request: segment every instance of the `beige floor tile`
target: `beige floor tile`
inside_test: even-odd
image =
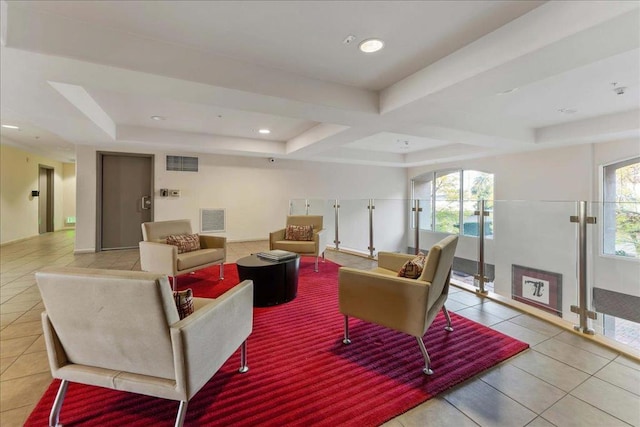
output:
[[[605,366],[610,360],[574,346],[565,343],[554,338],[552,338],[532,347],[537,351],[562,362],[568,365],[588,373],[593,374]]]
[[[46,351],[46,348],[44,339],[44,335],[41,335],[22,353],[25,354],[42,351]]]
[[[549,338],[545,335],[536,332],[507,320],[496,324],[492,325],[492,329],[496,330],[521,341],[525,342],[531,346],[533,346]]]
[[[587,351],[610,360],[615,359],[619,353],[614,351],[582,337],[581,334],[569,331],[565,331],[553,337],[558,340]]]
[[[536,417],[532,422],[527,425],[527,427],[556,427],[555,425],[546,420],[540,416]]]
[[[479,297],[474,294],[467,292],[462,293],[457,293],[449,295],[448,300],[454,300],[467,305],[468,306],[474,306],[482,303],[483,299]]]
[[[435,397],[422,404],[395,419],[401,423],[400,425],[404,427],[420,427],[427,426],[450,427],[471,427],[479,425],[473,421],[452,405],[443,398]]]
[[[29,322],[37,321],[40,322],[41,320],[42,310],[40,309],[33,309],[35,310],[30,310],[26,312],[15,320],[14,324]]]
[[[480,380],[472,380],[455,389],[454,391],[445,393],[442,397],[478,424],[482,426],[503,427],[518,427],[525,426],[536,417],[536,414],[522,405]]]
[[[570,395],[569,394],[542,414],[542,417],[557,426],[570,427],[586,427],[590,426],[597,427],[611,427],[624,426],[628,427],[628,424]]]
[[[0,339],[4,341],[5,340],[29,336],[38,336],[42,334],[42,325],[40,321],[28,321],[30,322],[18,323],[15,322],[0,331]]]
[[[42,351],[20,355],[13,363],[13,364],[0,375],[0,381],[4,381],[41,373],[49,372],[50,370],[46,351]]]
[[[506,320],[523,314],[519,311],[504,305],[493,301],[487,300],[483,300],[481,304],[474,307],[481,311],[486,312],[494,316]]]
[[[23,313],[21,312],[16,312],[14,313],[6,313],[0,314],[0,328],[3,328],[7,326],[23,315]]]
[[[590,376],[584,372],[549,357],[532,349],[520,354],[509,361],[508,363],[521,369],[562,390],[569,392],[587,379]]]
[[[9,410],[3,410],[0,414],[0,425],[3,427],[22,427],[30,414],[32,410],[34,405],[25,406],[25,407]]]
[[[527,328],[531,330],[547,336],[552,337],[564,331],[563,329],[557,326],[551,324],[539,319],[529,315],[523,314],[510,319],[511,322]]]
[[[4,303],[0,305],[0,314],[15,313],[23,313],[34,308],[38,303],[37,301],[30,301],[18,302],[14,303],[10,301]]]
[[[631,358],[625,355],[620,355],[615,359],[614,360],[615,362],[637,370],[640,370],[640,361]]]
[[[512,365],[504,364],[479,377],[484,381],[507,396],[513,399],[534,412],[540,414],[567,394],[564,391],[551,385],[532,375]]]
[[[596,373],[594,376],[623,389],[640,396],[640,371],[618,362],[619,358],[615,360]]]
[[[499,323],[504,320],[486,312],[477,309],[478,305],[471,307],[456,311],[456,313],[483,325],[487,326],[491,326]]]
[[[571,392],[572,395],[607,413],[632,425],[636,426],[640,426],[640,401],[637,395],[610,384],[597,378],[592,377]]]
[[[19,408],[32,405],[38,402],[44,392],[53,379],[49,373],[42,373],[24,377],[0,382],[0,406],[3,411]]]
[[[25,337],[5,340],[0,340],[0,357],[2,358],[14,356],[19,356],[37,340],[38,336],[29,336]]]
[[[445,304],[447,310],[454,312],[457,312],[464,309],[469,307],[469,306],[458,301],[448,298]]]
[[[13,357],[0,358],[0,374],[2,374],[10,365],[14,363],[18,356],[11,356]]]

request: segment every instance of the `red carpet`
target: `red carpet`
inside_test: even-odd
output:
[[[303,258],[301,265],[297,299],[279,306],[255,309],[254,330],[248,341],[249,373],[238,374],[239,352],[234,355],[201,391],[189,403],[185,426],[375,426],[387,421],[443,391],[526,349],[528,345],[452,313],[453,333],[444,332],[444,317],[440,314],[424,337],[432,362],[433,376],[422,375],[423,360],[415,338],[355,319],[351,320],[351,346],[342,345],[343,319],[337,308],[337,265],[328,261],[320,266],[320,273],[313,273],[313,262]],[[59,420],[66,426],[172,426],[177,412],[177,402],[71,383]],[[225,281],[217,281],[218,266],[179,278],[180,288],[191,287],[196,296],[218,296],[239,281],[234,263],[225,266]],[[45,426],[59,382],[54,380],[24,425]]]

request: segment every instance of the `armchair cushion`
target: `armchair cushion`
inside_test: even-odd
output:
[[[223,249],[200,249],[200,250],[179,254],[177,257],[177,267],[178,271],[194,268],[202,265],[219,261],[223,261],[225,253]]]
[[[195,251],[200,249],[200,240],[198,234],[180,234],[176,235],[170,235],[166,237],[166,243],[178,247],[178,253],[180,254],[188,252]]]
[[[423,271],[425,263],[426,255],[420,251],[416,256],[416,257],[408,261],[403,265],[398,273],[398,277],[405,277],[413,279],[416,279],[420,277]]]
[[[176,305],[180,319],[183,319],[194,312],[194,303],[192,289],[187,289],[182,291],[174,291],[173,295]]]
[[[302,241],[314,241],[313,232],[313,225],[293,225],[291,224],[286,226],[285,233],[285,240]]]

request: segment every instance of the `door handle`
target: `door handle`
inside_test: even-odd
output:
[[[145,210],[149,210],[151,207],[151,201],[150,196],[142,196],[141,201],[141,209]]]

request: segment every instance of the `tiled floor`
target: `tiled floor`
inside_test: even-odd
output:
[[[526,342],[532,346],[529,350],[386,423],[386,427],[415,426],[590,426],[640,425],[640,364],[570,332],[492,301],[482,299],[472,293],[454,288],[447,304],[450,310]],[[138,270],[138,250],[73,255],[73,231],[62,231],[44,235],[0,248],[0,426],[5,427],[21,425],[51,380],[40,325],[40,313],[43,308],[34,278],[34,272],[47,265],[69,265],[87,267]],[[245,255],[267,249],[265,241],[229,244],[227,262],[233,262]],[[366,269],[374,266],[371,260],[327,250],[327,258],[340,264]]]

